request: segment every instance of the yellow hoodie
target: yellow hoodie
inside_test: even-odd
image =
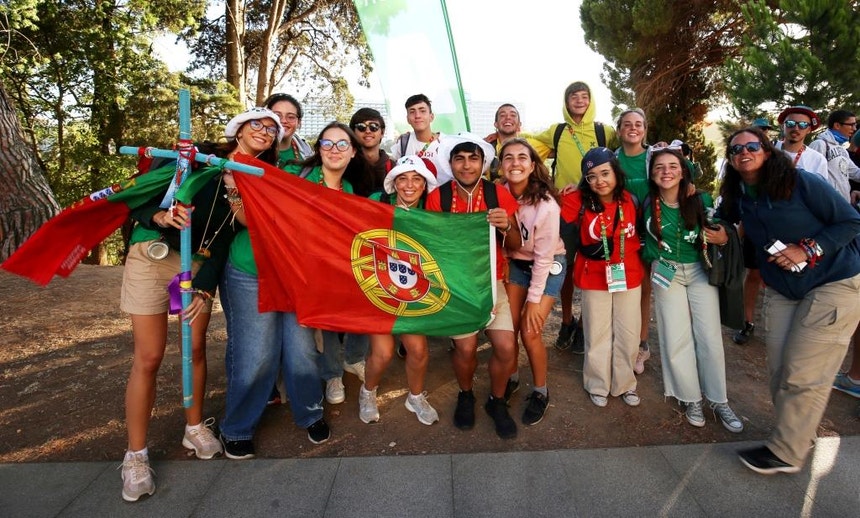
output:
[[[593,97],[580,123],[575,123],[567,108],[567,100],[564,98],[562,110],[564,119],[568,126],[559,139],[558,148],[555,152],[556,160],[556,169],[555,184],[557,188],[561,189],[570,184],[578,184],[582,175],[581,162],[584,154],[590,149],[598,146],[594,125],[594,118],[596,109]],[[558,124],[554,124],[541,133],[528,136],[539,144],[536,148],[541,157],[546,157],[553,148],[553,140]],[[617,147],[616,133],[612,125],[603,125],[606,137],[606,146],[610,148]]]

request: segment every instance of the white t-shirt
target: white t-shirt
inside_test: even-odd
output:
[[[805,170],[809,172],[817,174],[826,180],[828,179],[828,171],[826,158],[816,150],[804,145],[801,151],[797,153],[787,151],[782,148],[783,141],[778,141],[775,145],[776,149],[781,149],[792,161],[797,168]],[[796,157],[800,153],[799,159]]]
[[[443,137],[443,133],[439,133],[428,143],[419,141],[413,132],[408,132],[408,140],[405,153],[401,153],[401,147],[400,138],[396,139],[394,144],[391,149],[390,155],[395,161],[402,156],[412,155],[416,155],[423,158],[434,160],[438,151],[440,141]],[[437,178],[439,185],[448,181],[452,178],[440,171]]]

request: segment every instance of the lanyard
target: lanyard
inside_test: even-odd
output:
[[[585,156],[587,152],[583,147],[577,135],[571,126],[572,125],[568,125],[567,128],[573,139],[579,151],[581,156]],[[555,151],[558,153],[558,150]]]
[[[625,248],[625,240],[626,232],[623,225],[624,221],[622,208],[620,202],[618,202],[617,209],[617,217],[614,222],[613,229],[613,238],[620,221],[622,227],[622,231],[619,238],[620,242],[620,262],[624,262]],[[604,253],[604,257],[607,263],[610,263],[610,256],[608,243],[606,222],[604,216],[604,212],[601,212],[598,216],[601,226],[601,237]]]
[[[481,204],[483,196],[483,181],[479,179],[476,186],[472,188],[472,190],[467,192],[467,205],[464,212],[468,213],[480,211]],[[459,197],[458,192],[458,186],[464,190],[467,190],[455,181],[452,190],[452,198],[451,213],[458,213],[460,212],[457,206]],[[475,202],[473,205],[473,195],[477,190],[477,194],[475,197]]]
[[[803,145],[802,146],[795,156],[793,162],[793,166],[795,166],[796,167],[800,159],[802,154],[806,148],[806,147],[807,146]]]

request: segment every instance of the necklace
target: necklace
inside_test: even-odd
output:
[[[324,187],[329,188],[327,184],[325,182],[324,173],[321,168],[320,170],[320,174],[319,185],[320,185]],[[343,182],[341,178],[340,180],[337,189],[338,190],[342,192],[343,190]],[[330,188],[334,189],[334,186]]]
[[[209,251],[209,247],[218,235],[232,215],[232,211],[229,211],[227,215],[218,228],[209,239],[206,239],[206,234],[208,231],[214,211],[215,206],[218,198],[218,193],[222,187],[223,175],[219,177],[218,184],[216,188],[216,194],[213,200],[203,233],[200,246],[196,254],[207,259],[211,257],[211,252]]]
[[[453,180],[455,186],[467,193],[467,205],[465,211],[467,213],[475,212],[480,210],[483,194],[483,182],[479,179],[475,186],[469,191],[455,180]],[[451,213],[458,213],[459,211],[457,206],[459,197],[457,189],[452,189],[452,198]],[[477,189],[478,193],[475,197],[475,202],[473,206],[473,195]]]

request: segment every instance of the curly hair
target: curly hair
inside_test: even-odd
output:
[[[543,200],[554,200],[560,204],[560,196],[551,179],[549,171],[539,156],[537,152],[525,139],[517,137],[507,140],[502,146],[498,154],[500,161],[503,161],[506,149],[512,145],[522,145],[527,149],[530,159],[534,165],[534,170],[529,176],[527,185],[525,190],[521,197],[524,204],[529,204],[533,205]]]

